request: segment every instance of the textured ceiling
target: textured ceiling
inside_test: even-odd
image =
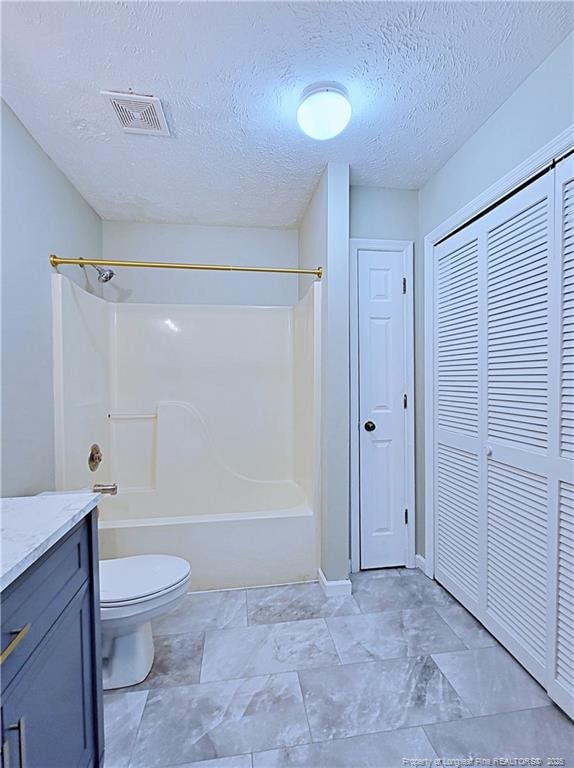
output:
[[[326,161],[338,159],[350,162],[353,184],[417,189],[444,163],[572,29],[572,4],[553,2],[418,2],[233,2],[131,2],[3,2],[3,96],[41,145],[103,218],[116,219],[290,227],[299,220]],[[339,81],[347,87],[355,110],[350,126],[341,136],[323,144],[302,136],[294,119],[299,96],[306,85],[321,80]],[[131,90],[161,96],[172,132],[170,139],[123,134],[110,107],[99,90]]]

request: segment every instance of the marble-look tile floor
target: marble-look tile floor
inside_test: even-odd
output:
[[[148,679],[134,688],[108,693],[104,696],[106,745],[105,768],[423,768],[438,758],[543,758],[563,758],[565,767],[574,768],[574,724],[549,700],[544,691],[463,607],[419,570],[391,569],[353,575],[353,596],[328,600],[317,583],[188,595],[177,609],[154,625],[156,658]]]

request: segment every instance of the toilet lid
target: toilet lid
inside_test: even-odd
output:
[[[178,557],[163,555],[141,555],[100,561],[100,603],[109,603],[124,602],[140,599],[166,590],[180,583],[189,577],[191,567],[186,560]]]

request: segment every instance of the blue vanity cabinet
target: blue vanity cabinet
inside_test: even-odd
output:
[[[23,574],[2,594],[2,647],[5,654],[9,639],[17,637],[16,631],[28,628],[20,642],[2,662],[2,749],[3,768],[95,768],[103,764],[103,740],[100,641],[97,534],[95,510]]]

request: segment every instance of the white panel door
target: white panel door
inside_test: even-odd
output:
[[[407,452],[405,402],[407,363],[406,357],[407,329],[403,280],[405,273],[404,254],[395,250],[359,249],[357,253],[359,361],[359,417],[360,551],[361,569],[406,565],[407,555],[407,528],[405,516],[407,493]]]

